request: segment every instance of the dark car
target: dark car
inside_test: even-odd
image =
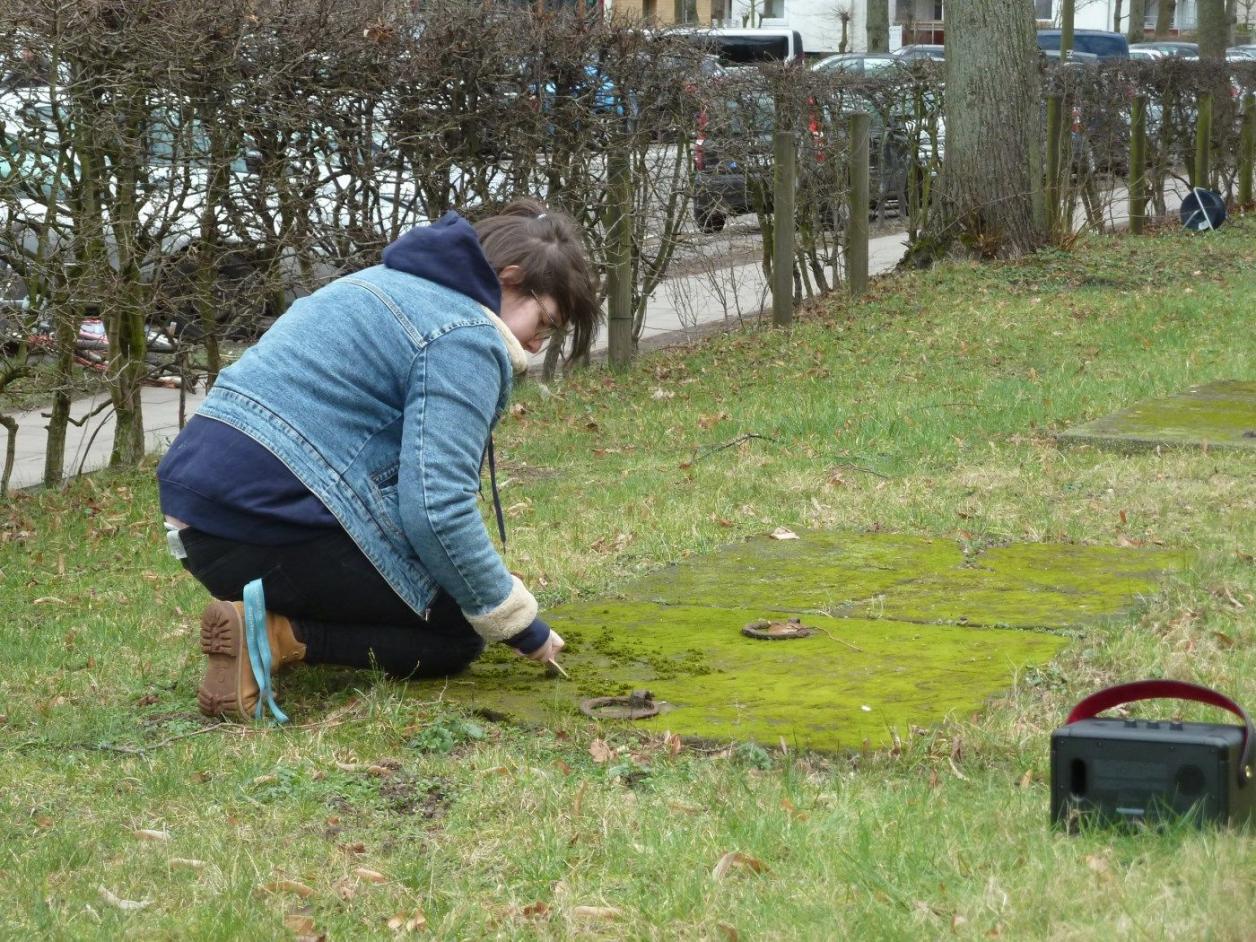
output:
[[[775,102],[766,90],[742,91],[715,100],[700,114],[698,132],[694,145],[694,175],[693,216],[703,232],[720,232],[728,217],[747,213],[771,211],[773,178],[773,134],[776,128]],[[906,132],[888,123],[871,103],[865,103],[870,116],[870,209],[905,194],[911,153]],[[814,103],[805,119],[807,132],[799,149],[799,180],[825,173],[828,156],[843,151],[849,110],[835,114]],[[824,218],[829,218],[836,207],[822,207]],[[846,108],[865,107],[847,102]]]
[[[1130,44],[1123,34],[1109,31],[1080,29],[1074,31],[1073,48],[1077,51],[1096,55],[1100,60],[1129,59]],[[1037,33],[1037,45],[1042,50],[1059,50],[1061,46],[1061,31],[1057,29],[1039,29]]]

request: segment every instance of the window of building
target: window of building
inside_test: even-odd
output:
[[[1053,21],[1053,0],[1035,0],[1034,7],[1035,10],[1034,15],[1036,20],[1049,21]]]
[[[769,19],[783,19],[785,15],[784,10],[784,0],[763,0],[762,9],[762,17]]]
[[[697,12],[697,0],[675,0],[674,15],[674,21],[679,24],[692,24],[696,25],[698,21]]]

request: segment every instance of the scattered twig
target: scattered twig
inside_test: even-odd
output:
[[[822,633],[831,640],[844,645],[859,653],[864,653],[863,649],[845,640],[833,635],[825,628],[817,626],[808,626]]]
[[[840,463],[835,466],[872,475],[884,479],[889,479],[888,475],[867,467],[846,463]]]
[[[753,439],[759,439],[775,443],[777,439],[756,433],[746,433],[730,441],[716,445],[699,446],[695,451],[694,462],[710,455],[728,448],[744,443]]]

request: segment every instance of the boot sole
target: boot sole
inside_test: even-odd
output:
[[[206,671],[197,693],[198,706],[203,714],[213,717],[225,716],[230,718],[248,720],[256,703],[257,693],[249,662],[242,618],[234,605],[227,602],[213,602],[205,609],[201,621],[201,647],[208,660]]]

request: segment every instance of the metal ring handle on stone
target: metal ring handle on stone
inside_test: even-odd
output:
[[[580,710],[587,715],[596,719],[618,719],[635,720],[648,718],[661,713],[661,705],[651,697],[632,696],[621,696],[597,697],[583,700],[580,704]]]
[[[805,626],[797,619],[791,619],[787,622],[756,621],[743,626],[741,633],[748,637],[760,640],[788,640],[804,638],[814,633],[814,629]]]

